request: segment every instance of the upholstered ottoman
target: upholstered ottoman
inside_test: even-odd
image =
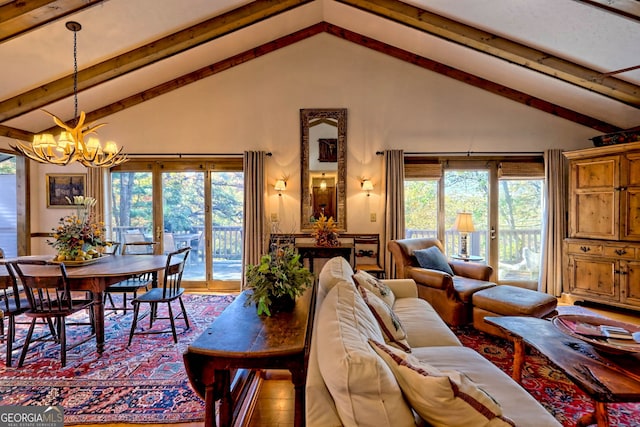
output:
[[[556,313],[557,300],[554,296],[544,293],[519,287],[504,285],[500,285],[479,291],[473,294],[472,298],[473,312],[473,326],[478,330],[497,336],[506,337],[504,333],[496,327],[485,322],[484,318],[488,316],[528,316],[541,318],[548,317]]]

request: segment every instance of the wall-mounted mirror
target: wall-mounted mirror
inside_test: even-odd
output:
[[[301,139],[301,231],[311,231],[314,222],[323,214],[327,217],[333,217],[341,231],[346,230],[346,143],[347,109],[300,109]]]

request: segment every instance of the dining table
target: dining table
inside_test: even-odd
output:
[[[67,274],[72,291],[90,291],[93,299],[92,308],[95,320],[96,346],[98,353],[103,353],[105,345],[104,314],[104,293],[106,288],[111,285],[141,274],[151,273],[153,277],[152,286],[157,287],[157,273],[165,268],[167,256],[163,255],[106,255],[83,264],[77,265],[70,263],[65,263]],[[0,259],[0,265],[27,259],[38,259],[52,261],[53,255],[31,255],[19,257]],[[6,268],[0,268],[0,280],[9,274]],[[37,268],[36,265],[25,265],[24,270],[29,272],[29,268]]]

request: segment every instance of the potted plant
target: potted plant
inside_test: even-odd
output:
[[[246,280],[246,287],[252,291],[248,295],[247,304],[255,303],[259,315],[271,316],[272,312],[293,310],[296,297],[300,296],[313,283],[313,274],[303,266],[298,253],[290,245],[273,248],[271,252],[262,256],[259,265],[247,265],[245,274]]]

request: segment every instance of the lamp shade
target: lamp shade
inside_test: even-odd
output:
[[[472,219],[472,216],[470,212],[461,212],[457,214],[456,220],[452,230],[464,233],[474,232],[475,230]]]
[[[365,191],[372,191],[374,188],[372,183],[371,180],[363,180],[362,183],[362,190]]]
[[[277,191],[284,191],[286,188],[286,183],[284,180],[280,179],[279,179],[275,181],[274,189]]]

